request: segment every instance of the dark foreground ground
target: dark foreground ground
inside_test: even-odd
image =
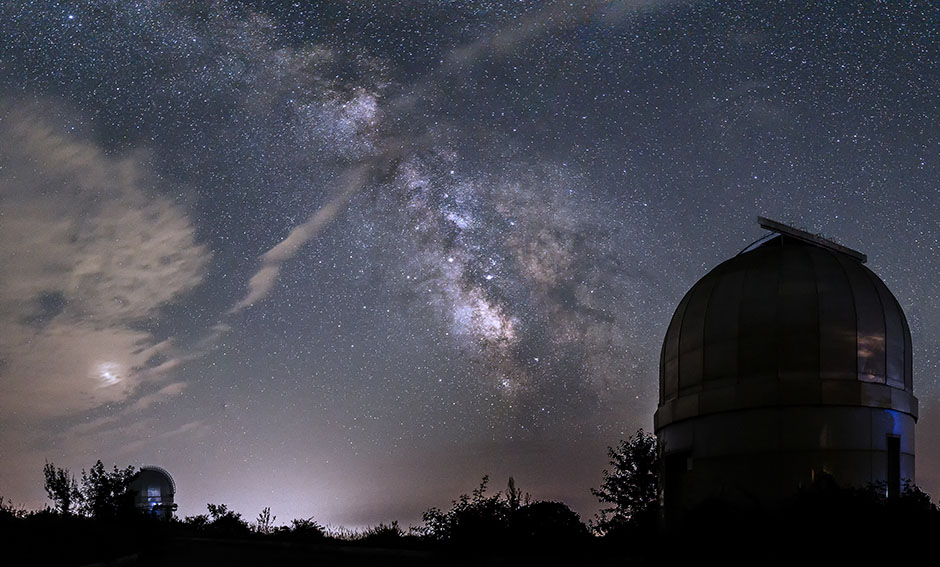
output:
[[[402,536],[381,541],[347,541],[326,537],[304,538],[281,538],[276,535],[203,533],[189,529],[184,525],[134,520],[123,522],[98,522],[83,518],[64,518],[41,514],[11,522],[0,522],[0,565],[151,566],[224,566],[228,567],[297,566],[383,566],[396,567],[538,565],[645,565],[641,555],[622,545],[599,538],[590,537],[577,541],[509,541],[504,538],[497,545],[492,538],[484,537],[457,545],[446,545],[408,536]]]
[[[406,566],[422,567],[455,565],[459,566],[560,565],[647,565],[643,560],[611,557],[599,550],[583,550],[551,553],[538,551],[503,553],[488,553],[471,550],[442,549],[432,550],[366,548],[352,546],[318,545],[272,542],[180,538],[168,542],[159,549],[152,549],[114,558],[108,561],[84,564],[100,566],[195,566],[204,567],[208,565],[243,566],[321,566],[325,567]]]
[[[129,546],[106,541],[86,542],[70,548],[59,541],[43,542],[41,537],[13,542],[5,539],[0,565],[153,566],[219,566],[233,567],[294,566],[343,567],[388,566],[457,566],[478,567],[501,566],[574,566],[717,565],[896,565],[912,561],[934,563],[938,555],[936,544],[940,532],[918,530],[905,535],[893,531],[890,525],[876,524],[848,531],[835,526],[822,527],[809,521],[805,531],[798,526],[784,533],[758,535],[736,526],[714,525],[706,539],[687,534],[671,538],[657,537],[647,541],[609,542],[601,540],[573,549],[517,549],[509,551],[488,550],[484,541],[478,548],[437,547],[420,549],[368,547],[331,542],[327,544],[190,537],[175,537],[155,543]]]
[[[261,534],[238,522],[199,525],[181,522],[165,522],[139,517],[102,521],[76,517],[65,517],[49,512],[0,515],[0,565],[191,566],[259,567],[264,566],[460,566],[475,567],[531,565],[545,566],[730,565],[873,565],[934,564],[940,556],[940,511],[923,492],[894,500],[872,497],[870,492],[831,491],[803,495],[788,506],[774,510],[736,509],[721,503],[706,504],[686,514],[680,523],[665,530],[661,522],[595,537],[585,533],[544,532],[540,535],[504,531],[482,524],[445,542],[388,528],[345,540],[333,537],[318,528],[282,530]]]

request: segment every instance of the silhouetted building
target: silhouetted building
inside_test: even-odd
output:
[[[128,487],[135,493],[135,508],[165,519],[170,519],[178,506],[174,501],[176,490],[175,482],[165,469],[155,466],[142,466]]]
[[[905,479],[914,479],[914,428],[919,404],[913,394],[910,331],[900,304],[880,279],[865,266],[865,255],[813,235],[760,217],[761,226],[773,232],[718,266],[696,283],[679,303],[667,331],[661,355],[659,407],[655,415],[655,429],[664,451],[664,503],[667,519],[681,517],[685,511],[713,499],[739,507],[772,507],[804,487],[821,482],[860,487],[882,483],[889,497],[898,494]]]

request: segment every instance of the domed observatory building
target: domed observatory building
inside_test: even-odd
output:
[[[154,466],[142,466],[129,485],[129,489],[135,493],[135,507],[139,510],[161,518],[169,520],[178,506],[174,501],[176,490],[175,482],[167,471],[160,467]]]
[[[899,303],[879,277],[865,266],[865,255],[819,237],[760,217],[760,225],[772,232],[711,271],[690,289],[678,306],[668,328],[661,355],[659,406],[653,422],[665,456],[663,494],[666,517],[676,519],[699,504],[714,500],[741,507],[771,507],[817,481],[833,480],[841,487],[883,483],[889,497],[899,494],[904,480],[914,479],[914,427],[919,406],[912,387],[911,340],[908,324]]]

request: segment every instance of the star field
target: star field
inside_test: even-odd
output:
[[[757,214],[801,227],[867,253],[871,267],[900,299],[913,333],[915,394],[920,398],[917,482],[933,495],[940,493],[940,388],[939,179],[940,168],[940,10],[929,3],[892,3],[570,2],[117,2],[5,2],[0,10],[0,283],[0,458],[15,465],[0,473],[0,494],[32,508],[44,505],[40,470],[45,459],[77,471],[95,462],[162,465],[176,477],[181,515],[201,513],[206,502],[223,503],[251,518],[266,505],[278,516],[357,526],[399,519],[405,524],[475,486],[485,473],[497,480],[511,475],[536,498],[566,501],[587,520],[597,507],[588,489],[599,485],[607,446],[650,424],[657,401],[659,352],[667,323],[684,292],[707,271],[760,236]]]

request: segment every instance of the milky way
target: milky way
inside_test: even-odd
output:
[[[616,2],[215,2],[197,4],[153,2],[5,2],[0,12],[0,456],[18,465],[0,473],[0,494],[32,508],[44,505],[40,470],[45,459],[77,471],[94,463],[157,464],[176,477],[183,516],[203,512],[206,502],[225,503],[251,518],[266,505],[284,521],[297,516],[356,526],[398,519],[405,523],[475,487],[485,473],[497,481],[510,475],[536,498],[564,500],[587,518],[597,509],[588,489],[599,484],[607,447],[650,423],[656,403],[659,350],[667,322],[683,293],[708,270],[761,236],[757,214],[802,227],[863,251],[905,307],[915,340],[915,391],[921,401],[917,481],[932,493],[940,490],[937,360],[940,344],[938,175],[940,171],[940,17],[935,6],[837,3],[778,6],[670,1]]]

